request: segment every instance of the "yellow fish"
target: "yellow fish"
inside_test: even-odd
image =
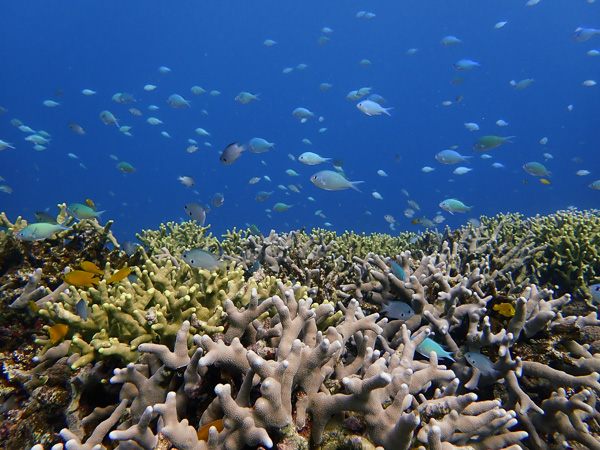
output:
[[[95,283],[96,285],[100,282],[99,278],[94,278],[94,273],[79,270],[75,270],[67,273],[63,278],[64,281],[69,284],[78,287],[92,287]]]
[[[99,275],[103,275],[104,273],[98,266],[91,262],[87,261],[83,261],[80,265],[80,267],[84,270],[82,271],[88,272]]]
[[[97,208],[95,204],[92,199],[86,198],[85,200],[85,204],[94,210],[98,209]]]
[[[122,280],[128,276],[131,272],[132,269],[130,267],[126,267],[119,270],[115,273],[107,280],[106,279],[107,284],[110,284],[115,283]]]
[[[52,344],[55,344],[61,340],[65,337],[69,329],[68,325],[64,324],[56,324],[48,329],[48,333]]]
[[[493,309],[498,312],[502,315],[506,317],[513,317],[515,313],[515,309],[511,303],[502,303],[494,305]]]
[[[207,441],[208,439],[210,427],[214,426],[217,430],[217,432],[221,432],[224,428],[223,422],[222,418],[217,420],[213,421],[201,427],[197,432],[197,436],[199,440],[203,441]]]
[[[541,178],[540,181],[542,184],[546,185],[550,185],[551,183],[551,181],[545,178]]]

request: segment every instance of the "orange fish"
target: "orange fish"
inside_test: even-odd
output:
[[[48,333],[52,344],[55,344],[61,340],[65,337],[69,329],[68,325],[64,324],[56,324],[48,329]]]
[[[217,432],[221,432],[224,427],[222,418],[217,420],[213,421],[203,426],[197,431],[197,435],[198,439],[202,441],[208,441],[210,427],[214,426],[217,430]]]
[[[115,273],[107,280],[106,279],[107,284],[110,284],[115,283],[122,280],[128,276],[131,272],[132,269],[130,267],[126,267],[119,270]]]
[[[64,281],[69,284],[78,287],[92,287],[95,283],[96,285],[100,282],[99,278],[94,278],[94,273],[79,270],[75,270],[67,273],[63,278]]]
[[[80,266],[84,271],[99,275],[103,275],[104,273],[98,266],[91,262],[87,261],[83,261],[80,265]]]

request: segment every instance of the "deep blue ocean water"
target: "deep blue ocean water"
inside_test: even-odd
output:
[[[599,207],[600,192],[587,186],[600,178],[600,86],[583,87],[583,80],[600,80],[600,57],[585,53],[600,48],[600,36],[581,43],[569,40],[577,26],[600,28],[600,4],[577,0],[543,0],[533,7],[522,1],[303,1],[4,1],[0,3],[2,58],[0,105],[8,111],[0,116],[0,138],[17,148],[0,151],[0,174],[13,193],[0,193],[0,208],[13,220],[20,214],[32,222],[35,210],[57,214],[56,204],[93,200],[103,213],[101,223],[112,218],[117,239],[132,239],[141,228],[156,228],[161,222],[187,220],[183,206],[193,200],[207,205],[215,192],[225,193],[225,204],[210,211],[207,220],[215,234],[255,223],[263,232],[327,226],[337,231],[376,232],[423,231],[410,220],[424,216],[431,219],[441,211],[447,224],[455,228],[472,217],[507,212],[546,214],[572,206],[582,209]],[[312,184],[309,176],[332,165],[307,166],[289,158],[308,151],[343,160],[347,178],[362,181],[359,191],[323,191]],[[246,152],[229,167],[219,162],[219,151],[232,142],[244,143],[256,136],[276,143],[275,149],[261,154]],[[345,95],[364,86],[384,97],[392,115],[365,116]],[[452,146],[471,159],[464,165],[474,170],[461,176],[451,173],[458,165],[440,165],[433,156]],[[9,123],[16,118],[35,130],[45,130],[53,136],[45,151],[34,151],[23,132]],[[478,137],[495,134],[514,137],[513,141],[489,151],[490,160],[471,149]],[[547,186],[521,168],[528,161],[543,162],[551,173]],[[447,214],[437,205],[446,198],[456,198],[473,207],[469,213]],[[102,110],[110,110],[122,124],[131,126],[132,138],[99,120]],[[192,102],[190,108],[172,109],[165,100],[176,92]],[[260,94],[260,100],[241,105],[233,99],[241,90]],[[291,115],[296,107],[306,107],[316,114],[304,124]],[[455,71],[453,64],[464,57],[482,64],[468,71]],[[110,97],[119,92],[131,93],[137,101],[128,105],[113,102]],[[112,154],[138,169],[128,174],[118,171]],[[409,198],[421,206],[412,219],[403,215]],[[533,85],[517,92],[508,82],[534,78]],[[459,37],[462,43],[446,48],[439,43],[447,34]],[[266,212],[278,201],[295,206],[284,212]],[[257,202],[254,198],[258,190],[275,191],[267,201]],[[75,121],[87,131],[84,136],[73,133],[66,124]],[[196,184],[189,189],[176,179],[183,175],[194,177]],[[186,153],[189,138],[198,141],[198,152]],[[249,178],[266,175],[272,179],[248,185]],[[151,115],[165,122],[158,127],[145,122]],[[397,220],[394,231],[383,218],[387,213]],[[211,137],[198,136],[194,131],[198,126],[210,131]],[[464,122],[477,122],[480,131],[467,131]],[[189,91],[196,84],[208,92],[196,96]],[[376,14],[370,19],[355,17],[360,10]],[[41,102],[55,99],[60,105],[50,109]],[[301,185],[299,194],[278,186]],[[334,86],[323,93],[317,87],[325,81]],[[140,118],[127,112],[132,106],[143,112]],[[452,85],[454,76],[464,76],[463,84]],[[92,97],[81,94],[82,88],[97,91]],[[270,48],[262,44],[267,38],[278,42]],[[325,34],[330,40],[322,46],[316,41]],[[158,86],[153,92],[143,90],[146,83]],[[508,121],[510,126],[497,127],[497,119]],[[285,169],[294,169],[300,176],[287,176]],[[159,66],[168,66],[172,72],[160,74]],[[592,173],[580,177],[574,172],[586,169]],[[423,165],[436,169],[428,174],[421,171]],[[508,21],[502,29],[493,27],[498,21]],[[372,61],[371,67],[359,64],[362,58]],[[506,167],[492,168],[494,161]],[[382,168],[389,176],[377,175]]]

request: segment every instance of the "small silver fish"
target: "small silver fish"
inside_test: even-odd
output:
[[[382,307],[380,312],[386,315],[386,317],[393,319],[403,320],[407,320],[414,316],[415,312],[408,304],[398,301],[394,301],[387,304]]]
[[[196,220],[200,226],[204,226],[206,218],[206,211],[204,207],[198,203],[192,202],[184,206],[186,212],[192,220]]]
[[[191,266],[195,268],[203,268],[208,270],[212,270],[215,268],[220,268],[224,262],[218,260],[216,256],[210,252],[202,249],[195,249],[193,250],[189,250],[182,254],[182,259]]]
[[[244,145],[240,146],[235,142],[228,145],[223,151],[220,157],[220,161],[225,165],[230,165],[241,156],[241,154],[245,149]]]

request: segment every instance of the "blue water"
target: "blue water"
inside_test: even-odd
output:
[[[184,205],[194,200],[208,205],[214,192],[223,192],[226,203],[207,214],[214,233],[254,223],[263,231],[318,227],[328,222],[335,231],[394,232],[383,218],[386,213],[396,218],[396,231],[424,229],[403,215],[409,197],[421,206],[413,218],[432,218],[441,211],[452,228],[466,222],[467,218],[506,212],[546,214],[572,206],[582,209],[599,206],[600,192],[587,186],[600,177],[600,139],[599,88],[582,86],[584,79],[600,79],[600,56],[587,56],[586,51],[600,47],[600,36],[580,43],[569,40],[577,26],[600,27],[600,3],[546,0],[528,8],[523,1],[430,1],[368,2],[346,1],[132,1],[4,1],[0,4],[2,55],[0,105],[9,110],[0,117],[0,138],[17,147],[0,152],[0,174],[14,193],[0,193],[0,209],[13,219],[20,215],[32,221],[34,211],[58,212],[56,204],[93,200],[104,213],[101,222],[112,218],[118,239],[131,239],[141,228],[156,228],[160,222],[185,220]],[[306,166],[287,157],[308,151],[343,160],[347,178],[362,181],[360,193],[352,190],[333,192],[320,190],[308,180],[312,174],[332,165]],[[261,154],[246,152],[229,167],[219,163],[219,151],[232,141],[244,142],[259,136],[277,144],[274,150]],[[364,86],[385,97],[392,116],[364,116],[345,95]],[[475,169],[464,175],[453,175],[454,166],[442,165],[433,158],[437,152],[455,145],[460,153],[473,156],[465,166]],[[25,134],[8,123],[16,117],[33,129],[49,131],[53,138],[45,151],[34,151]],[[490,151],[488,160],[471,149],[477,138],[488,134],[515,135],[513,141]],[[543,162],[551,173],[547,186],[521,168],[528,161]],[[449,215],[437,205],[451,196],[474,208],[468,213]],[[122,125],[131,125],[132,138],[99,121],[101,110],[112,111]],[[479,61],[482,67],[458,73],[452,64],[463,57]],[[172,109],[165,100],[176,92],[191,101],[191,108]],[[242,105],[233,100],[241,90],[260,94],[260,100]],[[118,171],[111,154],[132,164],[138,171],[127,175]],[[290,113],[297,107],[306,107],[316,115],[303,124]],[[117,92],[131,93],[137,102],[121,105],[110,100]],[[524,90],[515,91],[508,82],[532,77],[536,81]],[[439,43],[446,34],[458,36],[463,43],[447,48]],[[222,92],[219,96],[191,94],[192,85]],[[289,211],[267,213],[277,201],[295,205]],[[316,44],[324,26],[333,29],[325,46]],[[85,128],[86,136],[75,135],[66,125],[73,121]],[[253,200],[259,190],[275,191],[265,203]],[[182,175],[195,177],[196,185],[188,188],[176,180]],[[277,189],[278,185],[301,184],[301,194]],[[185,153],[189,138],[198,140],[198,152]],[[304,63],[309,67],[283,75],[282,69]],[[272,179],[249,186],[249,178],[266,175]],[[463,127],[465,122],[477,122],[481,130],[472,132]],[[355,17],[360,10],[376,13],[373,19]],[[153,127],[145,122],[152,115],[165,124]],[[194,133],[197,126],[213,134],[206,139]],[[53,109],[41,104],[49,98],[61,103]],[[317,90],[322,81],[334,84],[327,92]],[[460,86],[449,83],[458,74],[466,79]],[[138,118],[127,111],[133,106],[144,113]],[[154,92],[143,91],[145,83],[159,86]],[[278,42],[273,48],[262,45],[265,38]],[[84,88],[98,91],[94,96],[81,95]],[[505,128],[494,124],[499,118],[511,123]],[[300,177],[286,176],[285,169],[294,169]],[[373,63],[368,68],[358,64],[365,57]],[[171,73],[159,74],[159,66],[169,66]],[[504,28],[494,29],[495,22],[509,21]],[[580,169],[590,170],[590,176],[576,176]],[[506,165],[501,170],[490,167],[495,161]],[[154,113],[147,109],[152,103],[161,108]],[[430,173],[420,171],[426,165],[436,169]],[[384,200],[374,199],[372,191],[378,191]],[[376,174],[380,168],[388,172],[385,178]],[[322,209],[325,219],[313,214]],[[546,162],[542,153],[554,156]]]

